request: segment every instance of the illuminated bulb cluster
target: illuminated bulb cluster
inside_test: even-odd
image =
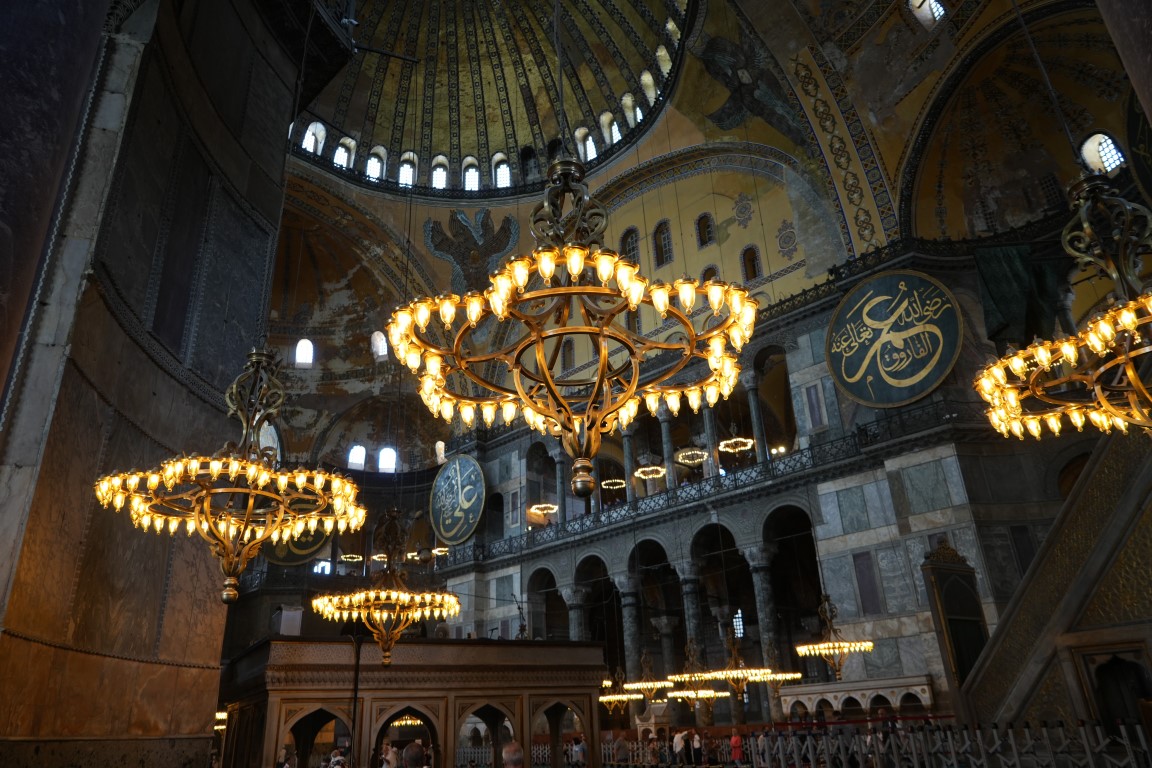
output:
[[[753,439],[744,437],[734,437],[721,441],[717,446],[720,451],[728,453],[739,453],[749,450],[754,447],[755,443]]]
[[[540,247],[527,256],[516,257],[490,277],[490,286],[486,291],[418,299],[395,311],[387,328],[388,338],[397,355],[420,379],[419,393],[432,414],[450,422],[457,417],[468,428],[480,423],[491,427],[499,416],[506,425],[521,414],[528,425],[541,432],[556,434],[561,428],[545,403],[521,403],[519,398],[493,387],[493,397],[478,397],[453,391],[447,384],[448,375],[463,368],[452,351],[461,345],[440,347],[431,341],[428,329],[438,322],[449,336],[456,332],[458,338],[490,315],[501,321],[522,317],[518,308],[581,285],[587,294],[598,298],[613,297],[626,302],[628,311],[635,312],[641,304],[648,304],[663,318],[673,311],[681,318],[690,318],[697,308],[707,307],[715,318],[726,312],[725,320],[691,354],[707,359],[711,373],[706,379],[690,386],[653,386],[616,407],[617,421],[625,428],[637,415],[641,398],[653,414],[663,401],[675,416],[685,402],[696,413],[704,402],[711,406],[734,389],[740,368],[735,357],[752,334],[759,303],[741,286],[713,279],[702,284],[686,276],[672,284],[650,281],[638,273],[637,265],[604,248],[593,251],[579,244],[561,247]],[[536,275],[544,287],[530,285]]]
[[[424,725],[424,722],[420,719],[411,715],[405,715],[396,720],[392,721],[391,725],[395,727],[419,727]]]
[[[802,645],[796,645],[796,651],[801,656],[818,656],[823,657],[836,656],[850,653],[873,652],[873,641],[828,640],[819,643]]]
[[[663,478],[666,474],[666,468],[662,465],[639,466],[635,471],[634,476],[640,479],[647,480],[658,479]]]
[[[175,458],[148,472],[131,471],[106,475],[95,483],[95,493],[100,505],[118,512],[127,507],[134,527],[173,534],[182,529],[189,535],[196,531],[214,544],[224,540],[239,546],[270,540],[274,543],[321,530],[326,533],[360,529],[367,513],[357,502],[357,484],[337,473],[299,469],[292,471],[276,470],[263,462],[236,457],[190,457]],[[250,515],[246,503],[236,503],[237,495],[252,498]]]
[[[558,511],[558,507],[556,504],[546,503],[539,503],[529,507],[528,512],[535,515],[543,516],[553,514]]]
[[[326,619],[342,621],[379,619],[386,620],[395,617],[410,617],[412,621],[449,618],[459,614],[460,604],[456,595],[449,593],[430,592],[418,593],[405,590],[366,590],[354,593],[338,595],[324,595],[314,598],[312,602],[313,609]]]
[[[626,488],[626,483],[623,479],[617,478],[609,478],[611,479],[606,479],[601,482],[601,486],[606,490],[620,490]]]
[[[1004,436],[1024,439],[1026,434],[1040,440],[1045,430],[1059,436],[1066,419],[1079,432],[1087,422],[1106,434],[1116,429],[1127,433],[1129,423],[1152,429],[1152,406],[1141,393],[1145,390],[1135,363],[1146,344],[1138,330],[1152,321],[1152,293],[1144,293],[1137,301],[1122,303],[1093,318],[1077,336],[1053,341],[1037,341],[1023,350],[1008,355],[983,369],[974,381],[974,388],[989,405],[986,414],[992,426]],[[1127,383],[1116,387],[1117,374]]]
[[[719,692],[712,689],[685,689],[681,690],[670,690],[667,695],[670,698],[689,700],[710,700],[728,696],[727,692]]]
[[[701,449],[695,448],[683,448],[676,452],[675,457],[675,462],[688,466],[698,466],[706,460],[707,456],[707,452]]]

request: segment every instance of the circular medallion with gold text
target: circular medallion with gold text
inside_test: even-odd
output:
[[[945,286],[930,276],[914,271],[901,270],[880,273],[854,286],[837,307],[829,327],[825,348],[828,367],[837,386],[851,399],[870,407],[894,407],[917,400],[935,389],[950,372],[959,354],[962,342],[962,317],[955,298]]]
[[[461,544],[473,535],[478,525],[484,507],[486,492],[485,480],[479,463],[472,456],[458,455],[448,460],[437,475],[432,488],[430,499],[430,521],[438,539],[448,545]]]

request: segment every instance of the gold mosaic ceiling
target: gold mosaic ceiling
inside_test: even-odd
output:
[[[419,158],[417,187],[428,186],[432,159],[442,155],[448,160],[450,186],[456,186],[465,157],[477,158],[482,180],[490,180],[493,157],[501,152],[511,164],[513,187],[538,186],[560,132],[557,116],[560,100],[553,20],[555,3],[536,0],[409,0],[398,2],[368,0],[358,7],[356,37],[361,50],[310,106],[307,113],[327,124],[329,142],[347,136],[355,140],[359,158],[377,146],[387,150],[386,178],[394,178],[399,156],[410,151]],[[563,102],[572,133],[582,127],[595,132],[600,163],[636,138],[660,104],[650,106],[648,94],[665,93],[678,68],[681,35],[686,33],[695,4],[678,0],[565,0],[559,3],[561,49],[564,53]],[[624,139],[613,145],[600,133],[601,115],[610,111]],[[629,94],[640,106],[644,117],[634,128],[622,100]],[[375,52],[389,51],[414,59],[416,63]]]

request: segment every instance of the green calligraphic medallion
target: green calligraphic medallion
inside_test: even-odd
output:
[[[485,480],[479,463],[472,456],[458,455],[451,458],[438,473],[432,488],[430,502],[430,520],[438,539],[448,545],[461,544],[473,535],[477,527],[484,507],[486,492]]]
[[[836,309],[826,338],[826,359],[834,381],[847,396],[862,404],[873,407],[894,407],[914,401],[935,389],[951,371],[960,352],[963,336],[962,317],[955,298],[945,286],[930,276],[915,271],[890,271],[873,276],[853,287]]]

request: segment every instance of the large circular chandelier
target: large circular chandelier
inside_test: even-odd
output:
[[[134,526],[144,531],[197,534],[209,545],[225,576],[221,600],[230,604],[238,598],[238,578],[264,542],[293,539],[307,532],[357,530],[364,522],[365,510],[357,504],[358,486],[351,480],[325,470],[281,469],[275,447],[260,445],[261,428],[275,419],[286,397],[277,375],[280,363],[272,352],[252,350],[243,371],[226,391],[227,414],[240,420],[243,429],[239,443],[229,442],[213,455],[177,456],[146,472],[134,471],[113,473],[100,478],[94,488],[100,505],[119,511],[127,508]]]
[[[1068,191],[1076,214],[1062,232],[1062,246],[1081,269],[1094,271],[1114,285],[1109,307],[1089,320],[1076,334],[1052,341],[1038,340],[1026,348],[1007,355],[983,369],[973,382],[976,390],[988,404],[987,415],[992,426],[1005,436],[1041,438],[1045,429],[1058,436],[1065,420],[1079,431],[1087,421],[1106,434],[1114,428],[1126,433],[1130,424],[1152,430],[1152,394],[1142,358],[1152,350],[1152,291],[1144,291],[1141,276],[1144,257],[1152,253],[1152,211],[1119,196],[1105,176],[1093,175],[1076,181]]]
[[[533,211],[531,228],[538,245],[530,254],[514,257],[492,275],[487,290],[417,299],[393,312],[387,335],[397,354],[420,379],[420,396],[433,414],[451,422],[457,415],[465,427],[493,424],[499,413],[506,424],[521,414],[529,427],[558,437],[573,461],[572,491],[579,497],[588,497],[596,487],[590,471],[603,434],[627,425],[636,417],[642,400],[653,415],[663,403],[674,416],[685,401],[694,412],[704,404],[711,406],[734,390],[740,368],[736,355],[753,332],[758,305],[744,287],[713,279],[702,284],[688,276],[670,284],[650,281],[638,273],[638,266],[601,245],[608,211],[590,196],[580,162],[562,159],[551,166],[544,199]],[[633,330],[639,307],[648,306],[665,323],[652,339]],[[589,361],[585,366],[572,366],[575,359]]]
[[[349,593],[321,594],[312,599],[312,609],[327,620],[343,622],[360,619],[368,627],[381,650],[383,664],[390,664],[392,650],[405,631],[418,622],[430,619],[439,620],[459,615],[460,602],[455,594],[449,592],[409,589],[408,573],[404,566],[409,526],[400,510],[392,509],[385,512],[376,536],[377,542],[383,547],[385,567],[373,575],[373,582],[370,588]]]

